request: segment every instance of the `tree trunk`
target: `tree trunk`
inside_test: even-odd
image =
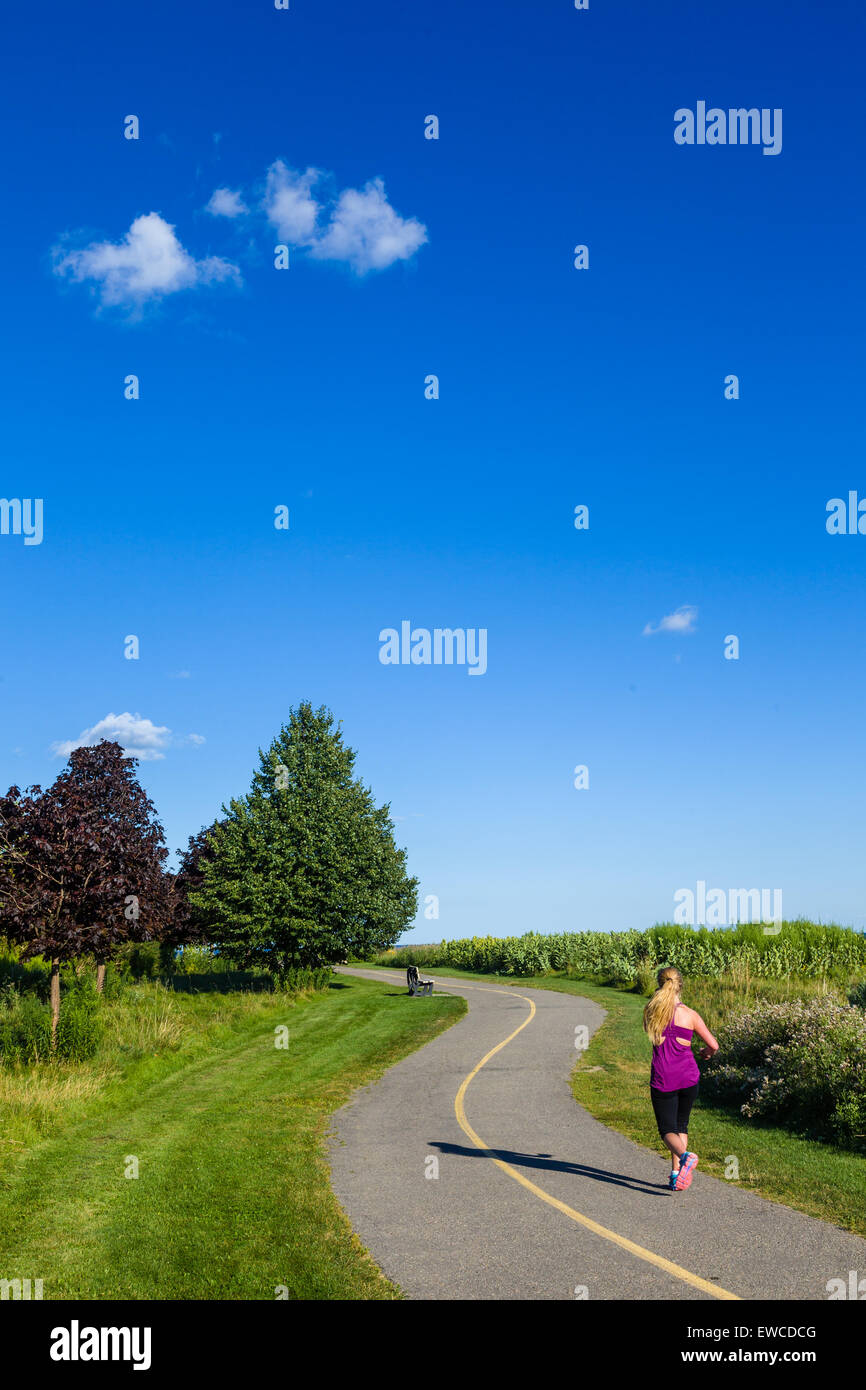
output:
[[[104,989],[106,966],[106,962],[97,962],[97,989],[98,993],[102,994]]]
[[[60,1008],[60,984],[59,961],[54,959],[51,965],[50,988],[50,1000],[52,1019],[51,1023],[52,1037],[52,1048],[56,1050]]]

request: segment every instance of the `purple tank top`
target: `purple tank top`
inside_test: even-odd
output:
[[[677,1026],[672,1022],[664,1031],[662,1044],[653,1047],[653,1051],[650,1086],[665,1092],[691,1087],[700,1081],[700,1072],[691,1045],[693,1030]],[[678,1038],[685,1041],[678,1042]]]

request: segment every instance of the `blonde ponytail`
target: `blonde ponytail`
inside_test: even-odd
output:
[[[677,998],[682,987],[682,978],[679,971],[674,967],[664,967],[657,974],[658,988],[646,1005],[643,1015],[643,1027],[655,1047],[661,1045],[665,1029],[672,1023],[677,1005]]]

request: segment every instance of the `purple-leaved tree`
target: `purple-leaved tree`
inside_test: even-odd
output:
[[[105,741],[72,752],[67,766],[48,790],[36,785],[22,792],[14,785],[0,800],[0,932],[22,948],[25,960],[39,954],[51,962],[52,1035],[56,1038],[60,1004],[60,963],[90,954],[97,962],[97,988],[102,989],[106,963],[123,943],[156,938],[167,923],[171,909],[171,885],[162,865],[168,853],[154,807],[136,779],[136,760],[126,757],[119,743]]]

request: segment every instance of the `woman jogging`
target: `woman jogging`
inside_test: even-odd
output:
[[[693,1034],[697,1033],[706,1045],[699,1054],[704,1061],[718,1051],[719,1044],[707,1028],[699,1014],[681,1003],[682,978],[676,967],[665,967],[657,973],[658,988],[646,1005],[643,1016],[643,1026],[653,1044],[653,1052],[650,1083],[652,1103],[660,1136],[672,1155],[672,1169],[669,1182],[671,1191],[682,1191],[690,1186],[698,1156],[688,1149],[688,1120],[698,1089],[700,1072],[691,1047]]]

